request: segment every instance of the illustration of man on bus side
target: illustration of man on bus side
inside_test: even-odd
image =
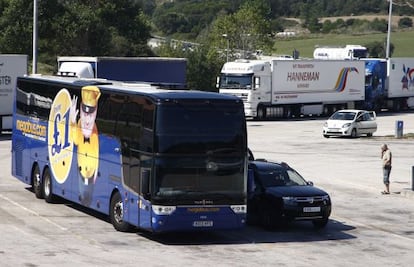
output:
[[[71,138],[77,148],[78,176],[79,176],[79,199],[81,203],[87,206],[90,206],[92,199],[94,185],[98,174],[99,160],[99,145],[98,130],[95,121],[97,114],[98,104],[98,100],[101,94],[99,88],[95,86],[83,86],[81,92],[80,116],[78,121],[76,121],[79,111],[77,108],[77,96],[73,96],[72,102],[70,110]]]

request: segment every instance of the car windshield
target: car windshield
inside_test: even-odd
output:
[[[330,120],[354,120],[356,113],[357,112],[335,112],[330,118]]]
[[[289,168],[287,169],[279,167],[279,168],[266,169],[258,170],[258,176],[264,188],[270,187],[281,186],[300,186],[307,185],[307,183],[301,175],[294,170]]]

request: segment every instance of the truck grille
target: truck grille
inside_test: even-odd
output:
[[[227,95],[232,95],[240,98],[240,100],[241,98],[243,102],[247,101],[248,97],[248,94],[240,93],[223,93]]]

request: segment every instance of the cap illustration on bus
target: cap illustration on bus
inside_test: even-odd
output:
[[[77,155],[79,183],[79,200],[85,205],[89,206],[91,202],[94,184],[97,178],[99,161],[99,145],[98,130],[95,122],[97,114],[98,104],[98,100],[101,94],[99,88],[95,86],[83,86],[81,92],[82,99],[80,105],[80,115],[77,107],[77,96],[73,96],[70,111],[70,129],[71,139],[77,148]],[[80,120],[76,121],[78,113]]]

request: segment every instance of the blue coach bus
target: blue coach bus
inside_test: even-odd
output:
[[[247,140],[243,103],[237,98],[210,92],[165,90],[144,84],[129,84],[104,80],[84,80],[75,78],[47,76],[18,77],[15,96],[12,141],[12,175],[31,186],[36,197],[51,202],[58,196],[108,215],[115,229],[119,231],[129,231],[133,227],[154,232],[212,230],[241,228],[245,224],[246,212]]]

